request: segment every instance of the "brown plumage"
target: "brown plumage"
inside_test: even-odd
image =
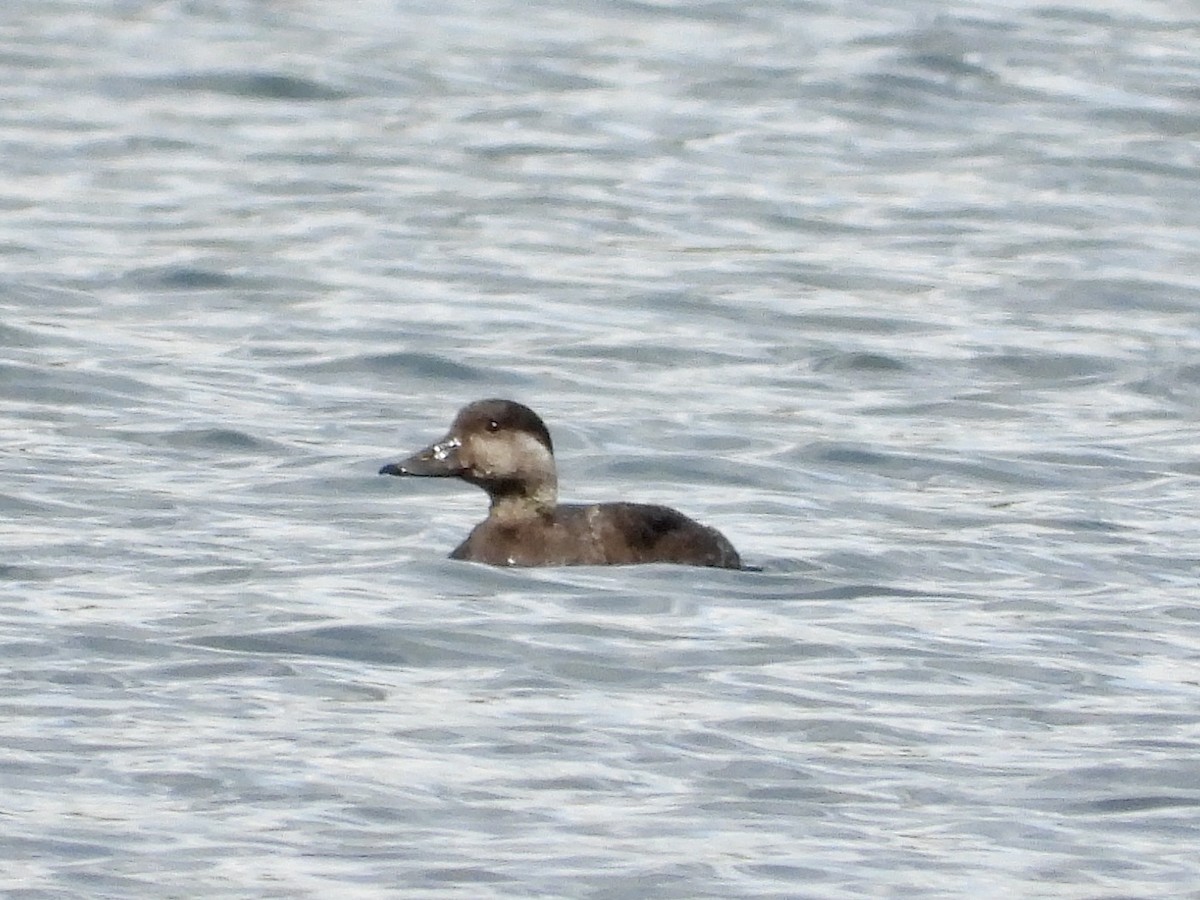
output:
[[[459,411],[446,437],[402,461],[382,467],[380,474],[433,477],[458,477],[487,491],[490,501],[489,514],[450,555],[455,559],[514,566],[598,565],[660,562],[741,569],[738,552],[722,534],[666,506],[620,502],[589,505],[557,504],[557,481],[551,437],[542,420],[531,409],[513,401],[493,399],[474,402]]]

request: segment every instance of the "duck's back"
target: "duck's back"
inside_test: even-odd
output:
[[[742,566],[735,548],[720,532],[700,524],[671,507],[619,502],[593,505],[557,505],[552,515],[516,524],[504,524],[491,518],[482,522],[452,554],[452,558],[502,565],[535,566],[558,565],[616,565],[660,562],[737,569]]]
[[[717,530],[699,523],[673,508],[664,506],[618,502],[599,505],[595,508],[612,555],[610,563],[632,563],[663,562],[736,569],[741,568],[740,558],[731,543]]]

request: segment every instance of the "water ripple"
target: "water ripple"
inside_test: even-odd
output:
[[[1196,16],[1186,7],[1089,5],[627,2],[604,5],[108,4],[11,0],[0,50],[11,76],[0,117],[6,176],[0,188],[0,635],[5,803],[0,892],[110,897],[390,894],[438,897],[1179,896],[1198,890],[1197,737],[1197,290]],[[461,404],[484,395],[513,395],[543,412],[554,434],[565,499],[666,502],[723,529],[756,571],[663,567],[501,570],[445,558],[485,511],[485,495],[463,483],[378,478],[378,465],[438,434]]]

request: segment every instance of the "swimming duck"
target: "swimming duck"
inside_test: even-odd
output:
[[[506,566],[618,565],[660,562],[737,569],[742,567],[736,548],[720,533],[666,506],[621,502],[586,505],[558,504],[556,470],[551,437],[542,419],[528,407],[510,400],[489,399],[472,402],[459,411],[445,437],[406,459],[383,466],[379,474],[430,477],[457,477],[484,490],[491,500],[488,515],[450,555],[454,559]]]

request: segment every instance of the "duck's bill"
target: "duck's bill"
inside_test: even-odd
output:
[[[379,474],[403,476],[447,477],[459,475],[463,470],[459,457],[460,441],[456,438],[448,437],[399,462],[387,464],[379,470]]]

